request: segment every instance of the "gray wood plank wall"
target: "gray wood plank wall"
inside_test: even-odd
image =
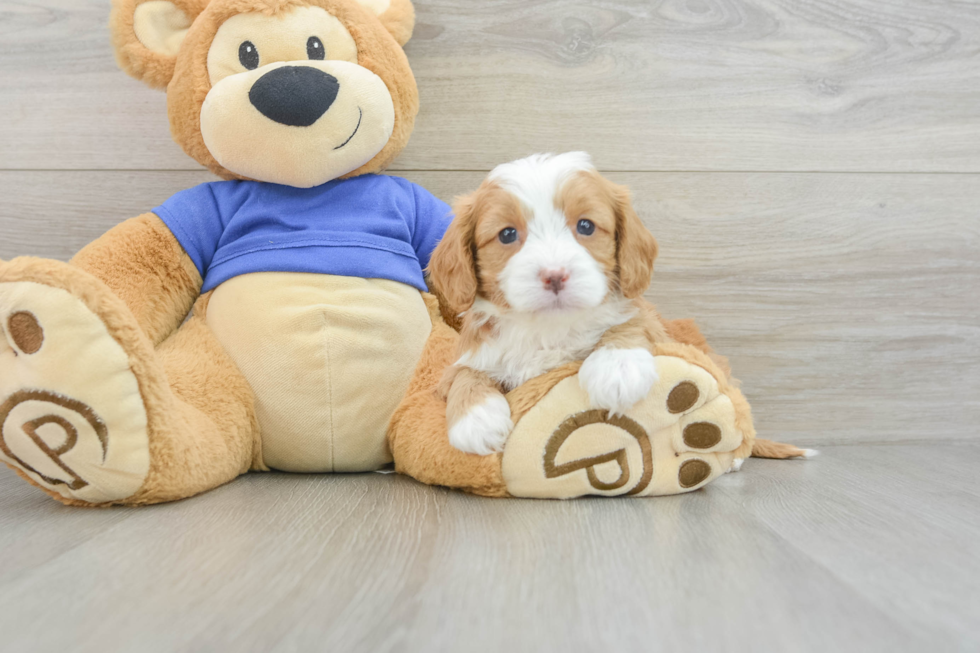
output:
[[[419,83],[423,105],[413,141],[392,168],[448,200],[476,185],[489,167],[535,151],[589,150],[614,180],[631,185],[641,215],[660,240],[662,254],[650,296],[668,317],[695,316],[715,345],[730,357],[756,412],[761,435],[804,444],[975,439],[980,414],[980,3],[867,0],[827,3],[751,0],[582,1],[492,0],[476,3],[442,0],[417,3],[418,29],[407,50]],[[163,94],[145,88],[116,69],[107,36],[108,0],[35,0],[0,3],[0,258],[31,254],[64,259],[118,221],[150,209],[177,190],[211,179],[169,139]]]

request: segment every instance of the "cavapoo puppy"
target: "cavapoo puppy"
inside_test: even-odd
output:
[[[441,387],[446,396],[450,443],[466,453],[485,454],[501,450],[514,425],[504,393],[547,371],[572,361],[584,360],[578,379],[595,407],[621,414],[647,395],[658,377],[652,350],[655,342],[670,341],[653,306],[641,298],[650,282],[658,245],[632,208],[628,190],[601,177],[586,153],[576,152],[559,155],[536,155],[497,167],[474,193],[456,200],[455,218],[429,262],[431,283],[454,313],[463,315],[458,360],[447,370]]]

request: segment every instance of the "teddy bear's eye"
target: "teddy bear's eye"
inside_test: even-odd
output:
[[[307,42],[307,52],[309,60],[323,60],[325,57],[325,49],[320,39],[315,36],[311,36]]]
[[[249,41],[244,41],[239,48],[239,61],[247,70],[253,70],[257,68],[259,64],[259,55],[257,50],[253,43]]]

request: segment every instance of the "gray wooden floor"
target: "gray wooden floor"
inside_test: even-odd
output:
[[[823,450],[813,461],[757,461],[690,496],[634,501],[527,502],[478,499],[391,476],[250,476],[198,499],[142,510],[77,510],[55,504],[4,469],[0,476],[0,651],[69,650],[591,651],[601,649],[660,651],[975,651],[980,645],[980,365],[980,3],[964,0],[481,0],[417,1],[419,26],[408,48],[423,102],[414,138],[392,169],[447,199],[473,188],[492,165],[537,151],[588,150],[613,179],[632,187],[639,212],[661,242],[661,257],[649,296],[668,317],[696,316],[711,341],[730,357],[754,410],[761,435]],[[212,179],[169,140],[164,97],[117,71],[105,29],[109,0],[0,0],[0,258],[29,254],[65,259],[115,223],[154,207],[175,191]]]
[[[200,650],[287,651],[933,651],[976,650],[980,637],[980,512],[975,470],[980,463],[980,444],[826,446],[821,457],[809,462],[749,461],[741,474],[728,475],[696,494],[648,500],[586,500],[567,502],[484,499],[424,486],[397,475],[312,476],[252,475],[194,500],[140,510],[77,510],[54,504],[6,471],[0,472],[0,629],[4,651]]]

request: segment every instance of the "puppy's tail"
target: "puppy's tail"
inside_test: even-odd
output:
[[[802,449],[792,445],[764,439],[757,439],[753,442],[752,453],[752,457],[776,459],[805,458],[812,458],[818,455],[819,451],[812,449]]]

